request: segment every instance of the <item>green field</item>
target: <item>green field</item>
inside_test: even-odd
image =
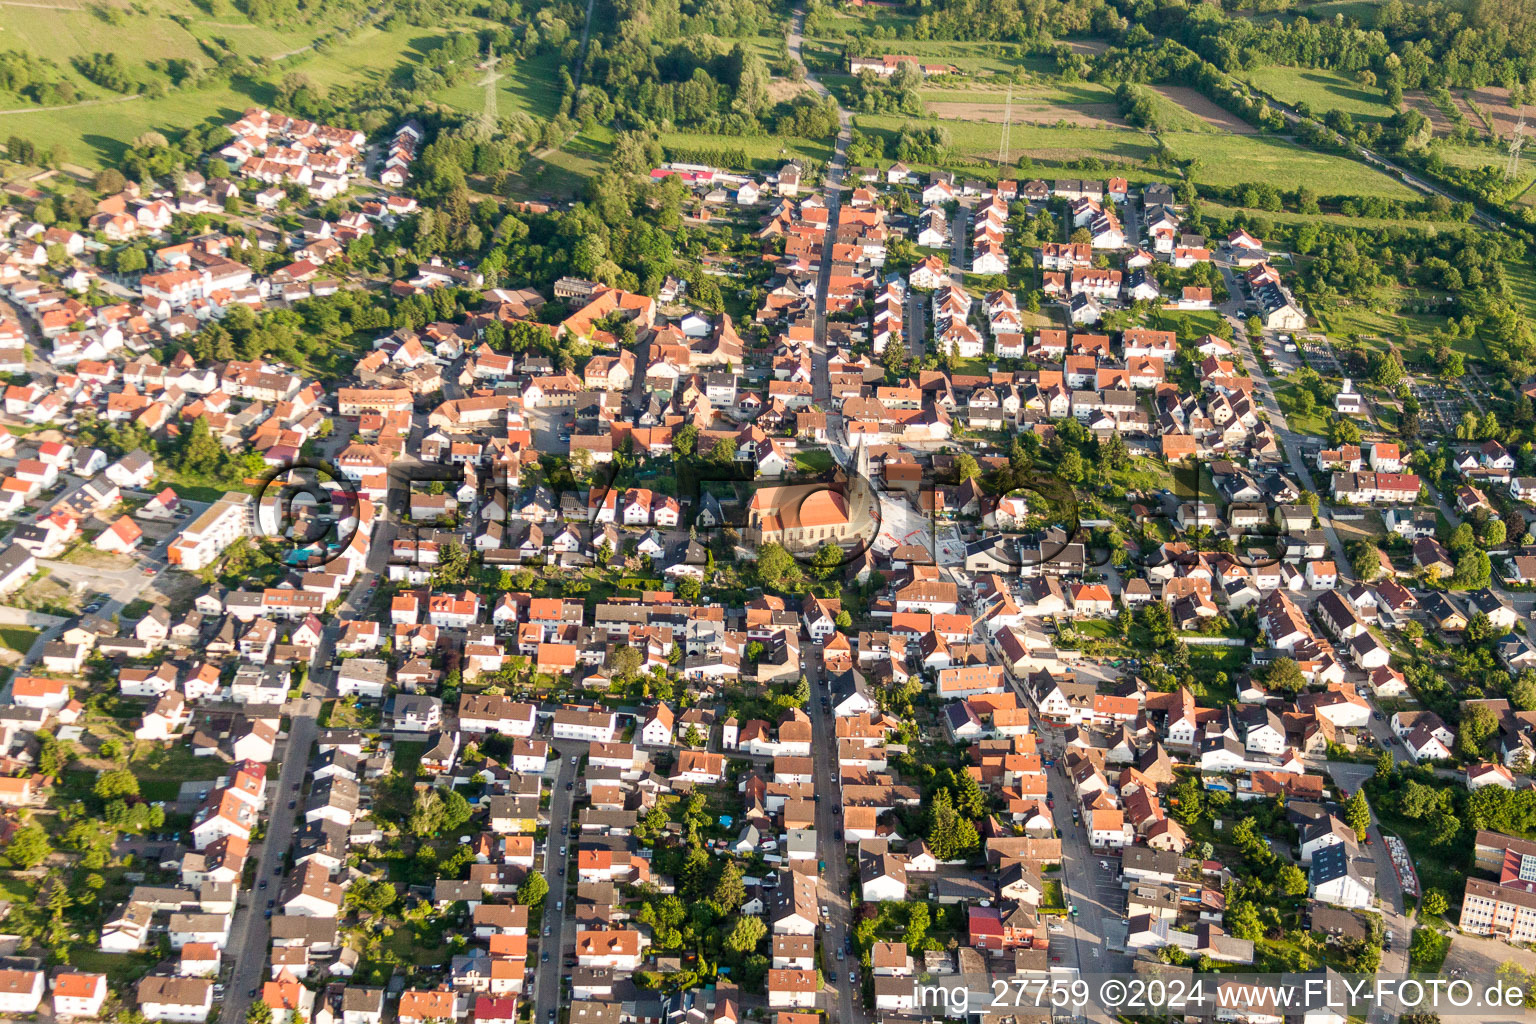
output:
[[[1114,164],[1139,164],[1149,159],[1156,149],[1151,135],[1130,129],[1063,128],[1016,124],[1011,128],[1009,161],[1025,156],[1045,163],[1064,163],[1091,156]],[[996,158],[1003,125],[999,123],[972,121],[927,121],[896,115],[856,115],[855,121],[860,130],[885,135],[890,147],[904,126],[926,127],[940,126],[948,132],[953,152],[957,157],[992,162]]]
[[[1411,293],[1396,289],[1383,290],[1367,305],[1351,305],[1332,310],[1315,312],[1318,322],[1330,336],[1353,337],[1362,341],[1367,348],[1384,349],[1387,341],[1398,348],[1404,360],[1411,364],[1423,361],[1434,344],[1431,333],[1445,325],[1445,317],[1437,314],[1412,312],[1411,305],[1425,301],[1432,293]],[[1472,359],[1487,360],[1489,354],[1479,339],[1475,337],[1457,337],[1451,347]]]
[[[1254,86],[1286,104],[1307,103],[1316,116],[1333,109],[1341,110],[1357,120],[1376,121],[1386,120],[1394,111],[1386,102],[1384,90],[1374,87],[1367,87],[1344,75],[1329,70],[1278,66],[1268,66],[1249,72],[1246,76]]]
[[[1178,158],[1199,160],[1190,173],[1196,182],[1220,186],[1264,182],[1277,183],[1309,183],[1323,194],[1378,196],[1396,199],[1414,199],[1418,196],[1398,181],[1362,163],[1340,156],[1317,153],[1276,137],[1211,133],[1167,132],[1161,136],[1168,150]]]
[[[131,66],[150,60],[188,58],[211,64],[200,42],[222,49],[217,40],[239,55],[253,58],[276,59],[307,46],[334,26],[328,24],[284,30],[253,24],[231,6],[215,3],[213,17],[189,0],[152,0],[124,13],[116,25],[103,13],[116,4],[5,5],[0,20],[4,33],[0,46],[37,53],[50,59],[69,71],[68,77],[87,98],[112,94],[86,80],[68,66],[72,58],[100,52],[117,51]]]
[[[1528,316],[1536,315],[1536,271],[1530,264],[1511,261],[1505,261],[1504,268],[1512,297],[1521,304]]]
[[[1379,218],[1328,213],[1305,214],[1287,211],[1254,211],[1202,198],[1202,208],[1214,217],[1233,217],[1239,214],[1251,214],[1265,219],[1274,224],[1300,224],[1307,223],[1361,230],[1392,228],[1436,234],[1447,228],[1454,230],[1465,227],[1464,222],[1447,220],[1440,222],[1406,218]]]
[[[10,626],[0,628],[0,645],[15,651],[25,654],[30,648],[40,633],[40,630],[24,627]]]
[[[520,112],[547,119],[558,114],[559,98],[558,91],[550,86],[557,81],[558,70],[564,62],[559,54],[551,52],[527,60],[503,61],[496,89],[498,117]],[[463,83],[438,93],[434,98],[443,103],[469,113],[480,113],[485,107],[485,87],[481,85],[484,75],[477,72]]]
[[[696,132],[660,132],[657,137],[663,146],[685,149],[727,149],[743,151],[750,162],[760,170],[776,169],[784,163],[795,158],[808,158],[825,163],[831,157],[833,150],[832,140],[819,141],[800,138],[773,136],[746,137]]]
[[[437,30],[405,25],[389,29],[371,25],[353,26],[350,36],[328,38],[318,50],[308,45],[335,27],[327,24],[287,32],[252,24],[221,0],[211,0],[217,15],[209,16],[188,0],[147,0],[120,26],[113,26],[90,10],[0,5],[0,48],[17,48],[47,56],[67,70],[66,76],[78,89],[82,103],[65,109],[34,109],[24,99],[0,93],[0,136],[21,135],[45,150],[61,144],[71,160],[90,169],[119,161],[129,141],[146,131],[175,132],[213,118],[230,122],[249,106],[272,104],[272,83],[291,72],[302,74],[320,89],[385,85],[395,69],[417,62],[448,33],[484,24],[473,19],[459,19]],[[134,76],[143,72],[144,61],[180,57],[208,66],[212,62],[198,40],[221,53],[220,39],[239,55],[283,62],[254,77],[239,77],[204,88],[175,89],[159,97],[118,95],[86,81],[70,64],[71,58],[116,51]],[[519,110],[546,116],[554,111],[555,58],[527,62],[503,80],[501,111],[509,114]],[[444,101],[476,113],[484,107],[483,88],[455,88]]]

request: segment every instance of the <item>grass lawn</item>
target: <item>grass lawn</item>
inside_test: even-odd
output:
[[[153,783],[168,782],[178,785],[182,782],[207,780],[217,778],[223,770],[217,759],[196,757],[187,746],[179,744],[167,748],[145,742],[137,748],[128,766],[141,783]]]
[[[794,466],[797,471],[808,473],[820,473],[825,472],[833,468],[834,461],[830,452],[825,450],[810,450],[796,453],[794,457]]]
[[[23,627],[9,626],[11,627],[0,627],[0,644],[10,649],[23,653],[29,651],[36,638],[40,634],[40,630]]]
[[[159,958],[156,953],[138,954],[114,953],[103,952],[86,944],[78,944],[70,948],[70,966],[81,971],[105,974],[115,988],[131,983],[144,976]]]
[[[1298,408],[1298,395],[1302,389],[1297,384],[1277,384],[1274,388],[1275,397],[1278,402],[1290,428],[1299,433],[1326,436],[1328,428],[1329,410],[1320,404],[1315,404],[1311,412],[1302,415]]]
[[[1287,104],[1307,103],[1316,116],[1334,109],[1342,110],[1356,120],[1381,121],[1390,117],[1394,111],[1386,102],[1384,91],[1378,88],[1365,86],[1342,74],[1328,70],[1277,66],[1268,66],[1247,73],[1247,77],[1253,85]]]
[[[1195,182],[1224,186],[1263,182],[1312,181],[1320,194],[1378,196],[1396,199],[1416,199],[1417,195],[1395,179],[1364,164],[1345,157],[1314,152],[1278,137],[1189,132],[1168,132],[1161,136],[1169,151],[1180,159],[1199,159],[1191,173]]]
[[[222,499],[225,494],[233,490],[238,491],[244,488],[216,486],[203,481],[185,478],[166,467],[162,467],[159,477],[149,490],[154,493],[167,486],[173,490],[180,499],[209,503]]]

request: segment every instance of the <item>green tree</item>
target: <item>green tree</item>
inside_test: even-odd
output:
[[[973,455],[967,452],[963,452],[956,458],[955,467],[959,482],[981,477],[981,468]]]
[[[1490,708],[1482,704],[1474,704],[1467,708],[1457,734],[1457,744],[1463,754],[1469,757],[1480,758],[1484,756],[1488,744],[1498,729],[1498,717]]]
[[[443,814],[442,829],[451,832],[456,831],[469,822],[473,815],[473,809],[464,796],[455,790],[449,790],[443,801]]]
[[[407,823],[408,830],[417,837],[427,837],[436,834],[445,827],[446,815],[443,798],[436,789],[427,789],[416,794]]]
[[[1273,660],[1265,674],[1265,683],[1268,687],[1288,696],[1293,696],[1303,690],[1306,684],[1306,678],[1295,661],[1286,656]]]
[[[1444,893],[1437,889],[1429,889],[1424,894],[1422,908],[1425,914],[1436,916],[1445,914],[1448,908],[1448,901]]]
[[[53,849],[46,832],[37,824],[29,824],[17,831],[6,851],[8,859],[19,868],[26,870],[35,867],[48,857]]]
[[[756,571],[761,582],[766,586],[778,588],[786,588],[793,584],[799,583],[801,579],[801,570],[794,558],[783,546],[775,542],[769,542],[759,546]]]
[[[724,944],[725,948],[738,956],[742,956],[753,951],[767,934],[767,927],[759,917],[744,914],[737,917],[731,928],[725,935]]]
[[[1357,541],[1350,544],[1349,553],[1352,568],[1359,579],[1368,582],[1374,579],[1381,572],[1381,562],[1380,553],[1375,544],[1369,541]]]
[[[1186,826],[1195,824],[1203,814],[1204,793],[1196,776],[1187,774],[1180,777],[1169,790],[1170,813],[1177,821]]]
[[[98,798],[107,801],[129,797],[138,796],[140,792],[139,782],[132,772],[124,768],[104,770],[96,780],[93,791]]]
[[[1080,482],[1084,479],[1085,473],[1084,463],[1080,453],[1074,448],[1068,448],[1063,454],[1058,467],[1058,475],[1063,479],[1072,483]]]
[[[1281,867],[1276,876],[1276,889],[1282,895],[1292,897],[1302,896],[1308,892],[1309,884],[1305,873],[1297,865],[1287,863]]]
[[[549,891],[549,885],[543,874],[537,871],[529,873],[522,884],[518,887],[515,897],[515,903],[533,908],[541,906]]]
[[[246,1014],[246,1024],[272,1024],[273,1014],[271,1007],[263,999],[258,999],[248,1007]]]
[[[712,900],[717,911],[723,916],[734,913],[746,899],[746,892],[741,868],[732,860],[726,864],[715,887]]]
[[[438,561],[432,572],[431,581],[434,587],[451,587],[461,585],[465,579],[470,563],[469,553],[465,546],[455,541],[449,541],[439,548]]]
[[[1370,826],[1370,810],[1363,789],[1358,789],[1344,805],[1345,823],[1356,832],[1357,840],[1363,841]]]

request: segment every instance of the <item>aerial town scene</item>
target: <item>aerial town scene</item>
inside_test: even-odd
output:
[[[1536,105],[1536,0],[795,0],[0,0],[0,1019],[221,1024],[1025,1024],[1206,1019],[1253,1024],[1439,1024],[1446,1003],[1295,1003],[1239,985],[1253,975],[1478,981],[1478,1021],[1521,1020],[1536,990],[1536,153],[1522,152]],[[1217,994],[1187,1011],[1162,998],[1169,986]]]

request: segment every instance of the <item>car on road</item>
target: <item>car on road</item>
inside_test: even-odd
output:
[[[836,953],[836,959],[840,962],[844,960],[845,955],[842,949],[838,949]]]
[[[541,956],[541,963],[547,963],[549,960],[549,955],[547,951],[544,951]]]
[[[275,907],[275,898],[269,898],[267,902],[268,909],[269,908]]]
[[[579,758],[576,756],[572,756],[570,759],[570,764],[573,766],[577,765]]]
[[[573,782],[568,782],[566,786],[566,791],[572,791],[574,787]]]
[[[258,888],[263,890],[267,888],[267,879],[262,879],[259,883]]]
[[[545,925],[543,931],[543,936],[547,937],[550,935],[551,929],[549,925]]]
[[[264,913],[265,918],[269,921],[273,915],[273,909],[267,909]]]
[[[836,971],[829,973],[828,977],[830,982],[836,984],[838,976]]]
[[[1048,931],[1056,933],[1061,933],[1065,931],[1065,929],[1062,925],[1054,923],[1048,926]]]
[[[248,991],[248,998],[255,998],[257,993],[257,989],[253,988]]]
[[[562,825],[560,832],[561,836],[563,837],[568,835],[568,825]]]
[[[290,800],[288,804],[288,809],[296,809],[296,800]]]
[[[555,910],[558,912],[563,911],[563,900],[561,901],[557,901]]]

